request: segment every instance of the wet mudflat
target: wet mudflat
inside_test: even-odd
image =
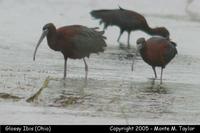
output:
[[[123,50],[111,47],[111,50],[99,55],[93,55],[88,62],[89,68],[89,73],[87,81],[84,77],[85,76],[83,60],[69,61],[68,79],[64,80],[62,79],[63,69],[62,62],[62,58],[58,59],[59,65],[51,64],[53,66],[41,64],[41,70],[37,70],[34,65],[32,69],[28,68],[15,68],[1,69],[1,77],[2,81],[1,86],[2,90],[0,96],[2,107],[4,107],[7,103],[15,105],[12,110],[17,110],[16,105],[20,106],[28,106],[28,108],[40,107],[44,110],[48,108],[46,112],[42,112],[50,117],[52,116],[49,110],[56,108],[63,111],[59,112],[55,112],[55,114],[65,117],[65,114],[75,116],[82,116],[89,121],[91,117],[117,119],[121,119],[122,124],[134,123],[136,119],[143,120],[154,120],[187,123],[198,123],[199,111],[200,107],[199,102],[199,67],[200,59],[179,55],[173,60],[164,72],[164,82],[161,86],[158,80],[153,79],[153,73],[150,67],[143,62],[140,57],[137,57],[133,72],[131,72],[131,64],[132,60],[129,52],[128,54]],[[19,110],[14,114],[5,108],[2,108],[1,114],[6,116],[9,115],[19,115],[23,116]],[[44,87],[41,93],[32,102],[27,102],[27,99],[37,92],[43,85]],[[70,123],[71,120],[64,120],[60,119],[61,123]],[[11,83],[7,84],[10,79]],[[160,69],[157,69],[159,74]],[[3,111],[9,111],[6,113]]]

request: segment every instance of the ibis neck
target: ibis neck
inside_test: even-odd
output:
[[[152,35],[157,35],[157,29],[156,28],[152,28],[147,25],[147,26],[144,30],[147,34]]]
[[[56,51],[59,51],[59,47],[57,45],[57,39],[56,35],[57,37],[56,28],[55,27],[51,27],[48,32],[47,37],[48,46],[52,49]]]

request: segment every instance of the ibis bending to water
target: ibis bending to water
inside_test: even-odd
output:
[[[127,31],[128,33],[128,44],[129,46],[130,35],[131,31],[140,30],[145,32],[148,34],[152,35],[156,35],[164,37],[169,38],[169,32],[165,27],[161,27],[151,28],[148,24],[145,18],[140,14],[134,11],[127,10],[120,7],[119,9],[107,10],[95,10],[91,11],[91,14],[94,18],[99,19],[100,19],[100,24],[103,23],[104,23],[104,31],[108,26],[113,25],[117,26],[120,28],[120,32],[119,36],[117,40],[119,43],[120,38],[124,31]]]
[[[144,61],[151,66],[154,72],[155,76],[156,79],[157,77],[157,76],[156,72],[155,67],[161,67],[161,73],[160,82],[162,85],[162,76],[163,70],[166,66],[175,56],[177,54],[176,43],[173,42],[165,38],[161,37],[151,37],[151,38],[145,41],[145,38],[139,38],[136,43],[137,43],[137,49],[141,56]]]
[[[84,26],[78,25],[65,26],[57,29],[56,28],[53,23],[47,23],[43,28],[43,32],[35,48],[33,60],[35,60],[36,53],[39,46],[42,41],[45,37],[47,38],[48,46],[52,49],[56,51],[60,51],[63,54],[64,58],[64,79],[66,78],[67,64],[67,60],[68,58],[75,59],[83,59],[85,66],[86,78],[87,76],[88,68],[87,64],[85,60],[85,57],[89,57],[91,53],[96,53],[103,52],[105,47],[106,47],[105,39],[107,39],[103,36],[104,32],[102,31],[96,31],[97,28],[88,28]]]

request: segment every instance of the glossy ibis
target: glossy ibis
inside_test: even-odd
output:
[[[108,9],[98,10],[94,10],[89,13],[95,18],[98,19],[100,19],[100,24],[104,23],[104,31],[108,26],[113,25],[117,26],[120,28],[120,32],[119,36],[117,40],[119,43],[120,38],[124,31],[127,31],[128,33],[128,40],[127,42],[129,46],[130,35],[131,31],[140,30],[145,32],[148,34],[152,35],[156,35],[164,37],[169,38],[169,32],[165,27],[161,27],[151,28],[148,24],[145,18],[140,14],[134,11],[124,9],[120,7],[118,8],[120,9],[106,10]]]
[[[151,37],[151,38],[145,41],[145,38],[139,38],[136,43],[137,43],[137,49],[141,56],[144,61],[151,66],[154,72],[155,76],[156,79],[157,77],[157,76],[156,72],[155,67],[161,67],[161,71],[160,84],[162,84],[162,78],[163,70],[166,66],[175,56],[177,54],[176,43],[169,40],[165,38],[161,37]]]
[[[33,60],[35,60],[36,53],[38,48],[42,41],[45,37],[47,38],[48,46],[52,49],[56,51],[58,51],[62,53],[64,57],[64,79],[66,78],[67,64],[67,60],[68,58],[75,59],[83,59],[85,65],[86,79],[87,77],[88,67],[86,61],[85,62],[85,57],[89,57],[91,53],[96,53],[103,52],[106,45],[105,39],[107,39],[103,36],[104,32],[105,31],[96,31],[97,28],[88,28],[84,26],[78,25],[65,26],[57,29],[56,28],[53,23],[48,23],[43,27],[43,31],[41,36],[35,48]]]

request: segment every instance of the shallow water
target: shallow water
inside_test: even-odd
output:
[[[29,106],[47,108],[49,107],[58,108],[71,111],[66,114],[78,116],[91,117],[97,117],[118,118],[125,120],[125,123],[128,124],[135,119],[140,119],[144,120],[149,119],[156,119],[166,121],[171,121],[187,123],[199,123],[199,112],[200,108],[199,103],[200,98],[199,95],[200,90],[199,87],[199,59],[194,57],[179,55],[164,69],[163,82],[161,86],[159,79],[155,80],[153,78],[153,72],[150,67],[143,62],[139,56],[136,59],[133,73],[131,70],[132,56],[126,49],[117,46],[115,47],[108,47],[107,51],[103,54],[97,55],[92,55],[88,62],[89,70],[88,79],[85,79],[84,65],[82,60],[69,61],[68,73],[66,81],[62,79],[63,69],[63,59],[59,57],[59,65],[54,64],[48,65],[38,62],[31,66],[31,68],[22,68],[10,67],[9,69],[1,68],[1,79],[2,81],[1,88],[2,95],[0,95],[1,103],[2,104],[13,102],[17,104],[23,105],[25,101],[38,91],[48,76],[50,77],[46,86],[38,97],[34,99],[35,100],[27,105]],[[160,70],[157,68],[158,75],[160,75]],[[0,112],[2,115],[6,112]],[[12,81],[7,84],[8,80]],[[39,68],[41,64],[42,68]],[[130,49],[131,51],[135,49]]]

